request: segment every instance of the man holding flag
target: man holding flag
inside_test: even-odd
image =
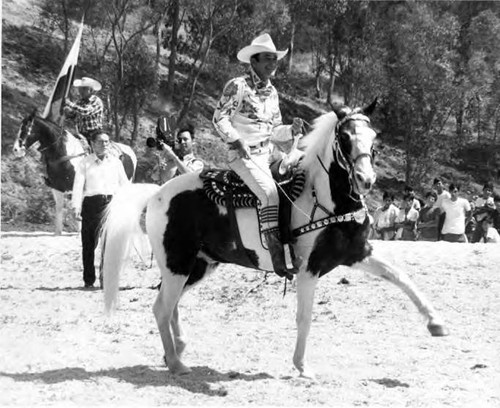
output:
[[[103,102],[95,93],[101,89],[101,85],[98,81],[88,77],[83,77],[74,81],[73,86],[78,88],[81,99],[76,103],[67,99],[64,108],[64,112],[70,117],[75,117],[77,125],[78,132],[86,138],[89,144],[93,136],[97,131],[101,131],[103,127]]]

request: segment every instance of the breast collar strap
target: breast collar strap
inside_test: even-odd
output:
[[[328,216],[317,221],[311,222],[293,230],[291,234],[295,237],[320,229],[332,224],[338,223],[355,221],[359,224],[363,224],[368,214],[368,211],[364,201],[361,209],[341,215],[335,215],[318,202],[316,192],[313,185],[312,192],[314,203],[309,220],[313,220],[317,209],[320,209]]]

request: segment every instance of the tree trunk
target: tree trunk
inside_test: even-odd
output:
[[[162,41],[162,35],[163,29],[162,31],[162,26],[164,22],[165,21],[161,20],[156,24],[155,28],[156,38],[156,52],[155,61],[156,71],[160,70],[159,69]]]
[[[295,32],[295,27],[296,29],[295,23],[292,23],[291,31],[291,35],[289,47],[288,66],[287,71],[289,75],[292,72],[293,62],[294,42]]]
[[[165,95],[168,100],[172,101],[172,97],[174,93],[175,76],[176,68],[177,51],[178,41],[178,33],[180,26],[180,17],[179,19],[180,11],[179,0],[172,0],[173,14],[173,18],[172,37],[170,40],[170,52],[169,63],[167,89],[167,95]]]
[[[181,123],[189,111],[190,109],[195,95],[197,82],[200,75],[204,66],[210,51],[212,44],[212,40],[207,41],[207,47],[200,61],[200,64],[197,69],[194,65],[193,68],[193,74],[191,84],[191,88],[190,92],[189,97],[186,103],[184,103],[183,107],[179,115],[177,123]]]
[[[131,147],[135,147],[138,133],[139,117],[139,109],[136,107],[135,111],[133,115],[133,129],[132,129],[130,145]]]
[[[334,57],[332,63],[330,67],[329,76],[329,80],[327,96],[327,103],[331,105],[333,102],[332,100],[332,96],[335,84],[335,75],[336,57]]]

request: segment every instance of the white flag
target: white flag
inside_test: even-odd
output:
[[[55,86],[44,110],[43,117],[57,124],[62,125],[63,117],[63,102],[68,95],[72,85],[79,54],[80,45],[83,29],[83,17],[74,42],[69,53],[68,54],[57,79]]]

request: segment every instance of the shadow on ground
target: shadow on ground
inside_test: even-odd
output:
[[[222,386],[215,388],[210,385],[214,383],[234,381],[238,380],[249,381],[256,381],[274,378],[266,373],[248,374],[232,371],[225,373],[220,372],[205,366],[191,367],[192,372],[182,376],[174,376],[165,369],[156,369],[143,365],[135,366],[108,369],[106,370],[90,371],[77,367],[70,367],[33,373],[14,373],[0,372],[0,376],[6,377],[18,382],[43,382],[47,384],[55,384],[70,381],[79,381],[90,380],[101,377],[109,377],[132,384],[138,387],[153,386],[164,386],[179,387],[193,393],[201,393],[213,396],[227,396],[227,390]]]

